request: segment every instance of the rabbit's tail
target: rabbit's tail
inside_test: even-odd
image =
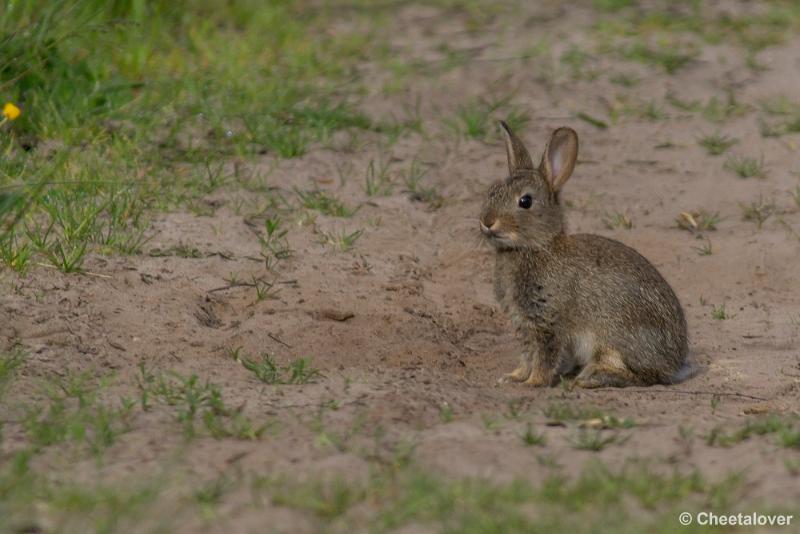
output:
[[[678,384],[683,382],[699,374],[702,369],[699,365],[692,363],[686,360],[683,365],[669,380],[669,384]]]

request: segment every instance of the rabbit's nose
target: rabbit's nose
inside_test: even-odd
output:
[[[495,231],[498,222],[494,219],[490,219],[488,218],[484,220],[480,220],[480,228],[483,234],[491,234],[494,229]]]

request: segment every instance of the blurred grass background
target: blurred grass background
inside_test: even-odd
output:
[[[142,217],[145,209],[170,207],[209,192],[220,185],[210,163],[219,159],[265,153],[291,158],[304,154],[310,142],[323,140],[340,128],[375,128],[371,121],[336,92],[335,81],[345,79],[369,38],[369,32],[336,34],[325,27],[325,11],[289,1],[216,0],[207,2],[123,0],[37,0],[20,2],[4,1],[0,18],[0,99],[19,105],[23,115],[4,126],[0,140],[0,215],[3,219],[0,262],[24,273],[34,255],[42,255],[65,272],[79,269],[88,245],[103,251],[135,254],[144,239]],[[32,212],[23,218],[20,213],[27,208]]]

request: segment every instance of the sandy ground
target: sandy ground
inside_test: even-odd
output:
[[[352,148],[344,135],[296,160],[278,161],[269,156],[244,166],[248,177],[265,176],[271,191],[257,191],[246,179],[207,199],[214,214],[157,213],[143,255],[119,258],[93,256],[85,267],[92,275],[66,275],[41,267],[22,278],[4,272],[0,305],[0,345],[22,344],[29,353],[14,399],[35,398],[35,380],[80,371],[114,376],[113,394],[135,394],[138,365],[205,377],[220,385],[227,400],[255,419],[272,421],[280,428],[258,441],[199,439],[180,449],[187,477],[211,478],[232,469],[302,478],[317,473],[359,476],[369,469],[362,450],[388,451],[412,442],[418,464],[447,475],[487,477],[502,483],[520,477],[536,482],[550,469],[518,437],[529,421],[548,438],[544,453],[571,475],[596,458],[613,465],[638,456],[719,478],[734,469],[745,473],[747,502],[797,506],[800,484],[784,463],[798,455],[766,438],[751,439],[729,448],[711,447],[702,438],[718,425],[733,429],[755,414],[797,412],[800,398],[800,299],[797,294],[800,212],[788,192],[798,185],[800,136],[761,137],[756,102],[780,95],[795,97],[800,81],[800,39],[765,50],[758,57],[770,70],[755,73],[744,67],[743,53],[727,45],[707,45],[698,59],[674,75],[612,57],[596,56],[589,65],[604,74],[593,80],[572,80],[567,73],[548,73],[541,58],[513,59],[546,35],[553,44],[553,56],[588,38],[574,30],[590,23],[590,11],[547,4],[516,15],[505,13],[477,33],[465,31],[465,19],[428,8],[403,8],[391,25],[394,50],[434,64],[442,60],[440,44],[473,51],[470,61],[439,74],[414,78],[400,91],[386,97],[380,69],[365,63],[362,74],[372,79],[362,108],[373,115],[403,117],[417,102],[426,134],[413,133],[388,148],[379,137],[363,138]],[[487,186],[507,171],[501,139],[492,126],[486,141],[458,139],[444,123],[470,97],[504,98],[532,117],[519,133],[537,155],[552,128],[564,125],[577,129],[581,142],[579,165],[565,189],[570,230],[609,236],[635,248],[652,261],[672,285],[686,310],[692,359],[702,371],[681,385],[585,391],[563,387],[536,389],[495,383],[499,376],[513,368],[520,349],[491,292],[492,252],[479,241],[476,218]],[[578,111],[606,117],[608,101],[623,90],[607,81],[610,71],[639,76],[640,85],[623,91],[632,99],[663,101],[669,91],[688,101],[724,97],[727,88],[752,109],[717,126],[698,114],[661,104],[665,119],[625,117],[604,130],[574,118]],[[264,268],[255,231],[268,194],[294,198],[294,189],[321,189],[360,209],[352,218],[335,218],[300,209],[286,218],[292,257],[278,264],[274,276]],[[112,478],[162,466],[181,439],[170,416],[157,410],[136,416],[133,431],[119,437],[101,471]],[[595,408],[636,421],[625,442],[594,452],[575,450],[570,441],[575,426],[548,426],[543,410],[556,403]],[[263,385],[230,356],[237,347],[242,354],[272,353],[279,362],[309,356],[326,378],[305,386]],[[220,506],[229,529],[257,529],[268,516],[274,530],[301,531],[314,525],[302,512],[269,506],[241,512],[234,497]],[[722,167],[726,156],[708,156],[695,139],[718,129],[741,140],[728,153],[765,159],[767,177],[742,179]],[[722,216],[717,230],[704,232],[714,246],[711,256],[696,253],[705,241],[675,225],[679,212],[702,209]],[[429,169],[422,182],[442,195],[440,207],[417,201],[403,191],[401,174],[416,159]],[[365,196],[362,176],[371,160],[389,161],[397,185],[390,196]],[[760,227],[742,218],[742,207],[761,197],[775,200],[776,212]],[[321,233],[359,230],[365,231],[351,251],[337,252],[320,242]],[[274,280],[278,298],[257,301],[254,287],[228,287],[230,278]],[[318,417],[348,445],[324,446],[310,422]],[[633,228],[609,229],[603,219],[614,211],[628,214]],[[180,245],[197,248],[199,258],[148,254]],[[7,452],[22,440],[21,430],[8,427],[4,446]],[[711,308],[723,304],[730,318],[714,320]],[[690,429],[695,437],[688,446],[679,429]],[[94,464],[81,459],[75,473]],[[335,400],[336,411],[319,408]]]

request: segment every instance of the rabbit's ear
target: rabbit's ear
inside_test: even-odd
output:
[[[540,170],[549,183],[552,191],[557,193],[572,174],[576,163],[578,150],[578,136],[572,128],[562,127],[554,131],[543,154],[540,166]]]
[[[513,132],[510,128],[503,120],[499,122],[505,134],[507,155],[510,175],[513,176],[519,171],[524,169],[533,170],[534,166],[530,155],[523,143]]]

